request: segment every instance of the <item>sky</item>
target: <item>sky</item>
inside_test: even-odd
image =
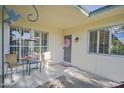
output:
[[[83,7],[84,7],[90,12],[92,12],[98,9],[106,6],[107,5],[83,5]]]

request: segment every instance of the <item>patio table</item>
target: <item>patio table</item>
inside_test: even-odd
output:
[[[40,73],[41,71],[41,62],[37,60],[39,60],[40,59],[35,57],[28,55],[30,56],[25,56],[25,57],[18,59],[21,60],[23,63],[23,76],[24,74],[24,64],[26,64],[27,65],[26,70],[27,72],[28,70],[29,74],[30,76],[31,64],[36,64],[40,63]]]
[[[27,67],[26,66],[26,71],[28,71],[28,64],[27,57],[22,57],[24,58],[19,58],[19,61],[22,61],[20,62],[23,66],[23,77],[24,75],[24,67],[25,63]]]

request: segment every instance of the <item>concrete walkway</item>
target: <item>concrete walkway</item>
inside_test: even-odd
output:
[[[64,75],[65,76],[74,81],[75,82],[76,82],[75,84],[83,85],[84,88],[92,88],[99,87],[97,88],[102,87],[100,88],[105,87],[112,87],[118,85],[118,83],[112,81],[98,76],[94,75],[82,70],[80,70],[77,68],[69,66],[59,64],[55,64],[47,66],[46,66],[45,70],[41,72],[40,73],[39,69],[32,69],[30,77],[27,72],[23,77],[22,72],[15,73],[13,76],[14,82],[11,82],[11,79],[9,74],[5,79],[5,87],[10,88],[34,88],[39,86],[40,85],[45,84],[43,83],[47,82],[51,80],[54,80],[59,77]]]

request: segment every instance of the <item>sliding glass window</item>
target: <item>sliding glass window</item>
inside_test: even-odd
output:
[[[37,53],[42,53],[47,51],[48,47],[48,34],[47,32],[35,31],[31,31],[30,29],[26,29],[19,27],[11,27],[10,30],[10,53],[16,53],[18,57],[18,59],[31,54],[34,52]]]
[[[119,26],[117,27],[112,27],[112,42],[111,53],[115,55],[124,55],[124,26]]]
[[[99,53],[108,54],[109,50],[109,30],[108,29],[104,29],[100,31],[99,42]]]
[[[97,31],[92,31],[94,32],[90,32],[90,37],[89,48],[89,52],[94,53],[98,52],[97,51]]]
[[[46,32],[35,31],[34,34],[34,38],[36,41],[34,44],[34,52],[38,53],[42,53],[47,51],[48,47],[48,33]]]
[[[89,52],[92,53],[108,54],[115,55],[124,55],[124,26],[122,25],[118,25],[120,26],[113,26],[106,28],[105,28],[98,30],[89,32]]]

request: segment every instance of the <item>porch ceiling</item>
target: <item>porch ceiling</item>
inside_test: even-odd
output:
[[[39,16],[39,20],[36,22],[32,24],[40,26],[45,26],[57,28],[62,29],[67,29],[78,26],[78,25],[83,24],[90,21],[97,20],[101,18],[115,15],[122,13],[124,11],[118,11],[124,9],[124,7],[119,7],[121,8],[114,9],[108,12],[105,12],[103,16],[103,13],[92,17],[88,17],[75,7],[72,5],[42,5],[40,6],[36,6],[38,10]],[[24,18],[24,20],[28,22],[27,19],[27,15],[30,13],[34,13],[35,16],[35,12],[33,8],[31,7],[33,6],[21,6],[15,5],[17,6],[6,6],[11,8],[13,9],[18,13]]]

